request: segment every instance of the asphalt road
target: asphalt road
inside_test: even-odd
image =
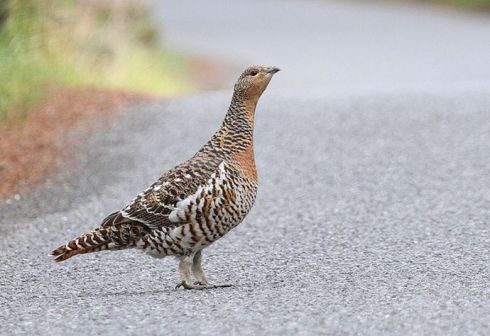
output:
[[[111,129],[96,132],[80,146],[77,166],[51,179],[51,184],[0,206],[0,334],[64,335],[68,334],[269,335],[488,335],[490,331],[490,174],[490,43],[482,43],[490,37],[490,19],[435,10],[314,2],[229,2],[219,8],[214,0],[205,2],[167,2],[154,10],[167,21],[167,37],[174,46],[225,58],[244,53],[239,62],[271,63],[282,67],[259,104],[256,122],[256,152],[261,185],[255,208],[243,224],[205,251],[204,265],[211,281],[232,283],[234,287],[202,291],[174,290],[178,277],[175,259],[156,260],[135,251],[83,255],[57,266],[46,257],[51,248],[97,225],[104,215],[120,207],[172,165],[189,157],[217,129],[229,101],[231,90],[163,101],[133,107]],[[315,37],[330,36],[329,44],[314,44]],[[297,54],[282,55],[296,44]],[[288,34],[279,35],[279,27],[289,27]],[[330,66],[323,68],[321,51]],[[411,50],[420,41],[424,50]],[[240,40],[253,27],[247,40]],[[227,29],[219,30],[220,19]],[[377,58],[391,50],[384,59]]]

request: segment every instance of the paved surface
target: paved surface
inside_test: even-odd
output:
[[[248,0],[244,1],[207,0],[205,5],[198,0],[166,1],[153,0],[164,25],[166,43],[191,52],[198,52],[245,66],[252,62],[277,65],[285,70],[283,77],[276,83],[276,87],[294,92],[300,88],[322,93],[326,91],[341,92],[356,90],[394,90],[398,92],[415,87],[425,90],[430,87],[490,86],[490,17],[462,13],[445,8],[422,7],[370,3],[341,1]]]
[[[267,61],[285,68],[274,79],[257,112],[256,148],[261,184],[257,205],[244,223],[205,252],[205,267],[212,281],[233,283],[234,287],[205,291],[173,290],[178,278],[175,259],[156,260],[134,251],[79,256],[61,265],[52,265],[45,254],[60,243],[95,226],[105,214],[121,206],[167,168],[191,155],[216,129],[231,97],[228,91],[182,98],[134,107],[109,132],[99,132],[89,138],[80,153],[76,174],[53,177],[54,184],[34,191],[32,195],[0,206],[0,335],[26,334],[55,335],[78,334],[199,334],[458,335],[488,335],[490,331],[489,249],[490,157],[490,63],[479,60],[489,53],[490,45],[481,39],[489,36],[490,21],[475,17],[348,4],[292,2],[277,8],[277,2],[237,2],[217,10],[215,0],[202,5],[182,0],[174,10],[175,19],[168,22],[167,37],[184,48],[206,51],[207,43],[225,56],[248,50],[242,57],[254,61],[270,53]],[[246,42],[231,39],[217,29],[217,17],[230,24],[234,22],[225,12],[242,18],[245,26],[257,27]],[[328,61],[335,78],[310,72],[322,64],[319,55],[309,55],[321,51],[334,53]],[[387,56],[388,64],[377,58],[396,40],[401,49]],[[263,48],[273,35],[284,42],[267,50],[251,48],[251,43]],[[323,48],[312,43],[315,32],[332,38]],[[279,53],[288,43],[301,45],[296,56]],[[419,38],[429,50],[409,53]],[[190,30],[209,39],[206,44],[190,37]],[[286,37],[277,31],[294,19]],[[245,34],[238,22],[226,30]],[[448,42],[454,38],[465,46],[454,47]],[[156,10],[168,19],[165,6]],[[373,45],[376,36],[384,42]],[[206,15],[210,24],[201,25]],[[336,20],[320,20],[322,15]],[[439,25],[439,30],[423,29]],[[303,50],[311,45],[313,53]]]

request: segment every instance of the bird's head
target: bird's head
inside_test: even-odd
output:
[[[258,100],[258,99],[264,91],[269,83],[273,75],[281,70],[279,68],[272,66],[254,65],[247,68],[240,76],[237,81],[235,85],[235,94],[236,94],[246,99]]]

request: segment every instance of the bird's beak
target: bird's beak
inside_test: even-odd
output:
[[[276,67],[272,66],[270,67],[268,67],[267,72],[267,73],[274,74],[280,71],[280,69]]]

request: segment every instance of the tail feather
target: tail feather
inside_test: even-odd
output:
[[[95,252],[107,249],[111,250],[115,250],[133,247],[136,241],[143,236],[147,232],[140,226],[129,224],[123,224],[107,227],[97,228],[79,237],[74,239],[52,251],[50,255],[55,257],[54,262],[60,262],[79,254]]]

